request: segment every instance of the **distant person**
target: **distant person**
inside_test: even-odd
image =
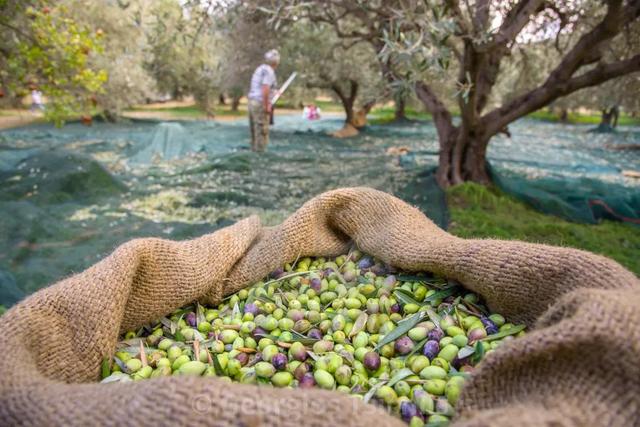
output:
[[[320,119],[321,110],[315,104],[311,104],[309,105],[304,107],[303,112],[303,118],[309,120],[316,120]]]
[[[267,52],[264,57],[264,63],[257,67],[252,76],[248,98],[249,117],[251,130],[251,150],[257,152],[265,152],[268,143],[270,116],[272,109],[272,99],[275,94],[277,88],[277,84],[275,70],[279,64],[280,60],[280,56],[277,50],[274,49]]]
[[[42,96],[42,92],[36,89],[33,89],[31,93],[31,102],[32,100],[30,111],[34,112],[39,109],[39,110],[44,111],[45,108],[43,102]]]

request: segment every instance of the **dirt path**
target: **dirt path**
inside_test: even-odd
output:
[[[123,113],[124,117],[135,119],[146,119],[169,120],[182,120],[186,121],[201,120],[209,120],[221,122],[226,122],[247,118],[247,112],[242,110],[235,114],[216,115],[215,117],[209,118],[205,115],[187,115],[177,114],[170,111],[154,111],[154,109],[139,111],[130,111]],[[301,114],[301,111],[293,109],[284,109],[280,108],[275,110],[276,117],[282,115],[294,115]],[[341,116],[341,113],[335,112],[323,112],[322,115],[326,117],[336,117]]]
[[[0,130],[23,126],[43,121],[43,117],[41,113],[32,113],[27,110],[11,109],[13,110],[0,110]]]
[[[193,105],[188,101],[172,102],[149,104],[144,106],[145,110],[127,111],[122,116],[133,119],[144,119],[180,121],[209,120],[220,122],[226,122],[247,118],[247,113],[243,108],[236,114],[231,114],[217,115],[213,118],[207,118],[206,114],[198,115],[192,115],[176,113],[171,111],[162,111],[168,108]],[[10,109],[5,110],[0,110],[0,130],[23,126],[44,121],[43,117],[41,113],[32,113],[28,110]],[[292,115],[301,114],[301,111],[294,109],[289,109],[279,108],[275,110],[276,117],[282,115]],[[323,112],[323,116],[328,117],[334,117],[341,116],[341,113],[335,112]]]

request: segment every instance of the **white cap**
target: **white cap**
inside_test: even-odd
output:
[[[265,53],[264,58],[267,63],[272,64],[278,64],[280,61],[280,56],[279,52],[275,49],[272,49]]]

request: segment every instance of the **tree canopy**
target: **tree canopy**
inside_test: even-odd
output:
[[[499,132],[507,132],[507,126],[515,120],[543,107],[564,96],[640,70],[640,48],[637,35],[640,4],[637,0],[609,0],[604,2],[585,0],[514,0],[502,1],[480,0],[460,2],[456,0],[436,1],[352,1],[342,0],[312,1],[291,0],[283,2],[271,2],[267,8],[262,1],[255,7],[270,10],[276,22],[303,19],[332,25],[337,36],[350,43],[368,42],[378,53],[383,72],[389,81],[400,81],[412,87],[417,97],[432,115],[437,129],[441,148],[438,181],[444,186],[471,180],[485,183],[490,181],[486,166],[486,149],[491,138]],[[501,97],[497,90],[514,52],[536,46],[543,41],[558,59],[535,80],[527,81],[517,95],[507,92]],[[460,124],[454,124],[453,113],[460,114]]]

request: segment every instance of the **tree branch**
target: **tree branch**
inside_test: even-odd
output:
[[[454,131],[454,127],[452,123],[452,116],[443,103],[439,100],[437,96],[427,84],[423,82],[418,82],[415,86],[415,91],[416,95],[425,106],[430,113],[432,114],[439,138],[441,142],[447,140],[450,135]]]
[[[482,121],[487,123],[487,135],[492,135],[511,122],[530,113],[539,109],[557,99],[584,88],[598,85],[608,80],[631,73],[640,71],[640,53],[628,59],[610,63],[601,63],[593,69],[580,75],[564,81],[547,80],[545,84],[515,99],[503,106],[494,110],[482,117]]]
[[[520,0],[516,5],[511,8],[505,17],[497,33],[490,42],[476,47],[477,51],[489,51],[501,46],[506,46],[509,42],[513,41],[522,30],[531,20],[531,16],[540,11],[545,0]]]

